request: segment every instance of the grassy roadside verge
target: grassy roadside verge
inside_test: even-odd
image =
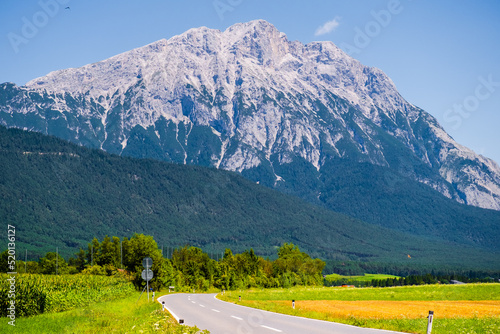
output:
[[[163,312],[159,303],[148,302],[144,296],[137,302],[140,292],[134,292],[122,298],[111,301],[96,303],[83,307],[59,313],[48,313],[36,316],[16,319],[15,327],[8,325],[8,318],[0,318],[0,333],[21,333],[25,334],[46,333],[168,333],[186,333],[190,334],[201,333],[198,329],[179,325],[167,312]]]
[[[337,301],[341,306],[343,302],[356,304],[359,300],[359,308],[368,301],[377,301],[381,303],[413,301],[428,302],[431,306],[433,301],[467,301],[471,304],[485,300],[494,301],[497,311],[499,307],[500,291],[500,284],[470,284],[461,286],[445,286],[441,285],[379,288],[346,289],[338,288],[297,288],[287,289],[251,290],[239,292],[229,292],[217,298],[242,305],[280,313],[322,320],[339,322],[357,326],[391,330],[409,333],[426,333],[427,321],[424,315],[419,317],[405,316],[379,316],[367,315],[363,316],[355,315],[347,310],[343,313],[332,312],[332,308],[322,306],[322,302],[327,301],[333,302]],[[447,334],[451,333],[466,334],[491,334],[500,333],[500,316],[484,316],[480,314],[466,317],[459,314],[445,317],[435,314],[432,334]],[[314,306],[302,307],[300,301],[318,301],[308,303]],[[296,308],[292,309],[290,300],[296,300]],[[238,296],[242,296],[242,302],[238,301]]]

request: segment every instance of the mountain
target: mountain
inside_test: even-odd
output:
[[[381,70],[364,66],[330,42],[316,42],[305,44],[290,40],[267,21],[258,20],[232,26],[223,32],[202,27],[80,68],[57,71],[31,81],[22,87],[9,83],[0,84],[0,124],[54,135],[73,142],[124,156],[144,157],[184,164],[207,166],[238,172],[251,180],[372,223],[408,232],[457,238],[451,230],[449,212],[453,213],[455,206],[441,197],[436,197],[436,192],[456,202],[487,209],[500,210],[500,167],[494,162],[455,142],[430,114],[406,101],[398,92],[394,84]],[[458,226],[499,224],[498,216],[472,209],[460,217]],[[482,239],[471,236],[469,242],[480,243]]]
[[[468,268],[499,269],[498,252],[453,242],[408,234],[376,226],[328,210],[248,181],[236,173],[198,166],[185,166],[153,160],[122,157],[82,147],[42,134],[0,127],[0,220],[16,227],[16,246],[19,252],[29,249],[30,257],[59,248],[59,253],[72,256],[80,247],[85,248],[93,236],[101,239],[106,235],[130,237],[134,233],[152,234],[160,246],[177,247],[187,244],[202,247],[209,252],[222,253],[227,246],[236,252],[252,248],[259,254],[270,255],[284,242],[292,242],[311,254],[326,259],[342,261],[353,260],[412,266],[421,265],[434,268]]]

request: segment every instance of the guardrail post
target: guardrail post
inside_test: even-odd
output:
[[[433,317],[434,313],[433,311],[429,311],[428,320],[427,330],[427,334],[431,334],[432,329]]]
[[[295,300],[292,300],[292,308],[295,309]]]

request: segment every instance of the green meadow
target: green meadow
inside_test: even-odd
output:
[[[371,300],[429,301],[444,300],[500,300],[500,284],[488,284],[443,285],[430,285],[410,286],[379,288],[374,287],[362,288],[318,287],[296,287],[288,289],[265,289],[245,290],[241,292],[230,292],[224,296],[231,296],[240,295],[246,300],[339,300],[348,301]]]
[[[337,274],[328,274],[330,275],[326,275],[325,280],[330,281],[328,282],[347,281],[369,282],[375,279],[378,280],[386,279],[391,278],[399,278],[399,276],[392,275],[378,274],[368,274],[353,276],[348,276]]]

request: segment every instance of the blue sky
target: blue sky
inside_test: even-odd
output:
[[[317,40],[331,40],[366,65],[380,68],[392,78],[404,98],[435,116],[444,128],[460,143],[500,163],[500,2],[496,0],[471,1],[385,0],[306,0],[302,1],[286,0],[150,0],[105,0],[1,0],[0,8],[0,82],[9,81],[21,85],[32,79],[59,69],[81,66],[108,58],[119,53],[179,34],[191,28],[203,26],[223,30],[235,23],[265,18],[291,39],[306,43]]]

